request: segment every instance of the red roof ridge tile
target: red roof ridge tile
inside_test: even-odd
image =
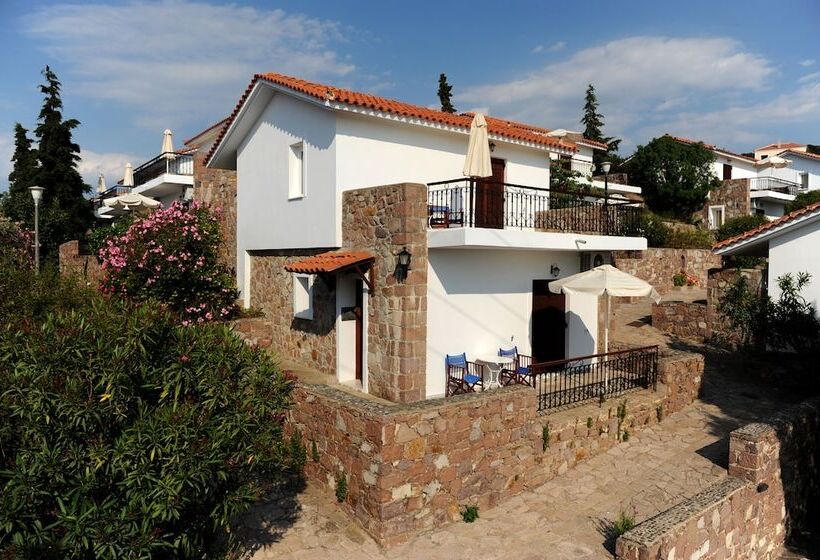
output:
[[[362,107],[378,111],[464,129],[469,129],[472,119],[471,114],[465,113],[459,114],[449,113],[380,96],[359,92],[276,73],[262,73],[255,75],[230,115],[206,157],[206,164],[211,159],[257,82],[261,80],[272,83],[320,100]],[[576,151],[577,147],[575,143],[561,138],[549,136],[547,129],[494,117],[487,116],[488,130],[490,134],[518,141]]]
[[[766,231],[782,225],[816,210],[820,210],[820,202],[816,202],[805,207],[798,209],[783,216],[752,229],[714,244],[712,248],[714,250],[720,249],[736,243],[743,240],[748,239]]]
[[[343,269],[374,260],[375,256],[371,253],[367,251],[335,250],[337,251],[329,251],[294,261],[285,265],[284,269],[290,272],[310,274],[329,273],[335,272]]]

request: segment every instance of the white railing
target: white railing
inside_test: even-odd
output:
[[[590,162],[572,159],[570,162],[570,169],[571,171],[580,173],[583,176],[588,178],[592,176],[594,171],[594,165]]]

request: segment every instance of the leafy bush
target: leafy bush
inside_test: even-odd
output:
[[[479,518],[479,507],[474,505],[468,505],[464,506],[461,512],[462,518],[465,523],[472,523]]]
[[[820,201],[820,190],[813,190],[798,194],[793,201],[785,205],[784,211],[787,213],[803,208],[809,205]]]
[[[5,219],[0,216],[0,266],[30,269],[33,265],[33,249],[34,243],[33,236],[33,232],[25,229],[18,224],[12,222]]]
[[[739,216],[725,221],[723,225],[715,232],[715,237],[718,242],[735,236],[751,230],[769,221],[765,216],[755,214],[753,215]]]
[[[247,346],[223,325],[179,326],[174,315],[160,306],[138,306],[98,295],[82,313],[75,311],[51,313],[42,325],[0,328],[0,419],[0,558],[201,558],[224,542],[229,521],[265,493],[270,482],[299,471],[305,453],[293,458],[288,451],[301,444],[283,441],[282,423],[288,406],[291,384],[268,356]]]
[[[614,537],[616,538],[626,533],[631,530],[636,526],[635,517],[635,513],[621,510],[616,520],[612,524],[612,532]]]
[[[765,342],[765,333],[768,299],[750,288],[747,277],[738,272],[735,280],[729,287],[720,299],[718,309],[728,320],[730,328],[739,335],[741,345],[761,344]]]
[[[195,203],[188,207],[176,201],[170,208],[157,210],[147,217],[135,220],[123,235],[108,239],[100,254],[103,269],[106,274],[102,287],[105,292],[119,294],[139,300],[155,299],[166,304],[181,316],[184,324],[228,318],[235,312],[236,289],[230,271],[218,262],[217,253],[222,238],[218,221],[206,206]]]
[[[94,255],[99,255],[101,250],[106,246],[106,240],[121,236],[127,233],[128,230],[133,222],[133,214],[129,214],[118,218],[112,223],[96,227],[87,234],[86,239],[89,249]]]
[[[60,310],[83,309],[96,292],[81,285],[73,279],[62,277],[53,265],[44,266],[39,276],[35,276],[31,269],[0,264],[0,328],[7,324],[18,328],[24,325],[35,325],[43,320],[47,314]]]
[[[336,496],[337,502],[342,503],[347,499],[348,492],[348,488],[347,479],[343,471],[340,470],[336,476],[335,494]]]
[[[710,249],[714,243],[712,235],[709,231],[701,229],[685,229],[677,230],[670,228],[665,247],[683,249]]]
[[[694,275],[683,270],[682,270],[672,276],[673,285],[677,287],[692,286],[700,286],[700,281],[698,277]]]
[[[665,247],[670,233],[670,229],[660,217],[646,210],[641,217],[641,227],[642,235],[647,238],[648,247]]]

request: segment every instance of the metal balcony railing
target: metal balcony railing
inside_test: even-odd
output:
[[[754,191],[767,190],[795,196],[800,192],[807,190],[801,184],[783,179],[772,177],[758,177],[749,179],[750,189]]]
[[[163,153],[143,164],[134,170],[134,185],[139,186],[144,184],[151,180],[164,174],[171,174],[193,176],[193,156],[189,154]]]
[[[467,227],[502,229],[507,228],[529,229],[539,231],[582,233],[612,236],[641,236],[642,208],[634,203],[607,199],[595,189],[577,190],[547,189],[471,178],[428,183],[428,205],[429,227],[434,228]]]

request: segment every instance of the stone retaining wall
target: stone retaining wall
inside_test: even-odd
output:
[[[816,522],[820,495],[820,399],[813,399],[792,408],[763,423],[750,424],[731,432],[729,450],[729,477],[695,496],[644,522],[618,539],[616,545],[616,558],[623,560],[666,560],[672,558],[710,560],[715,559],[725,560],[754,558],[761,560],[778,558],[785,541]]]
[[[223,240],[218,249],[219,260],[233,271],[236,266],[236,228],[237,220],[236,209],[237,179],[235,170],[218,169],[205,167],[204,160],[210,144],[200,147],[193,155],[194,200],[201,201],[216,210],[221,229]]]
[[[619,443],[625,432],[634,433],[692,402],[699,390],[703,369],[703,356],[676,352],[659,360],[659,391],[643,391],[607,401],[547,415],[538,415],[536,391],[526,386],[517,386],[449,398],[402,404],[373,401],[331,386],[300,386],[296,392],[296,403],[290,417],[308,447],[307,475],[332,490],[340,476],[344,476],[349,487],[344,506],[380,544],[387,546],[402,542],[416,534],[459,519],[462,506],[476,505],[485,510],[528,488],[533,488]],[[627,418],[621,423],[617,416],[617,406],[626,398]]]
[[[89,285],[96,286],[102,281],[104,275],[97,257],[81,247],[80,243],[76,240],[72,240],[64,243],[59,246],[59,265],[61,274],[66,275],[72,275],[84,281]]]
[[[710,191],[709,198],[705,203],[700,213],[700,217],[705,225],[709,223],[709,206],[724,206],[724,220],[752,214],[752,207],[750,193],[750,183],[748,178],[740,179],[724,180],[719,187]]]
[[[708,249],[684,249],[650,248],[644,251],[613,251],[613,265],[652,284],[659,293],[666,294],[674,288],[673,281],[673,276],[683,270],[696,276],[699,280],[702,287],[707,286],[708,270],[721,266],[723,259]]]
[[[706,330],[705,337],[710,340],[734,347],[739,342],[737,333],[732,331],[727,320],[719,310],[720,302],[726,292],[737,280],[740,275],[746,277],[749,289],[758,292],[762,289],[764,277],[762,269],[727,269],[718,268],[708,271],[707,294]]]
[[[670,301],[652,305],[652,326],[661,331],[669,333],[681,338],[704,340],[706,334],[707,327],[706,318],[706,311],[707,307],[705,302],[688,302]]]

